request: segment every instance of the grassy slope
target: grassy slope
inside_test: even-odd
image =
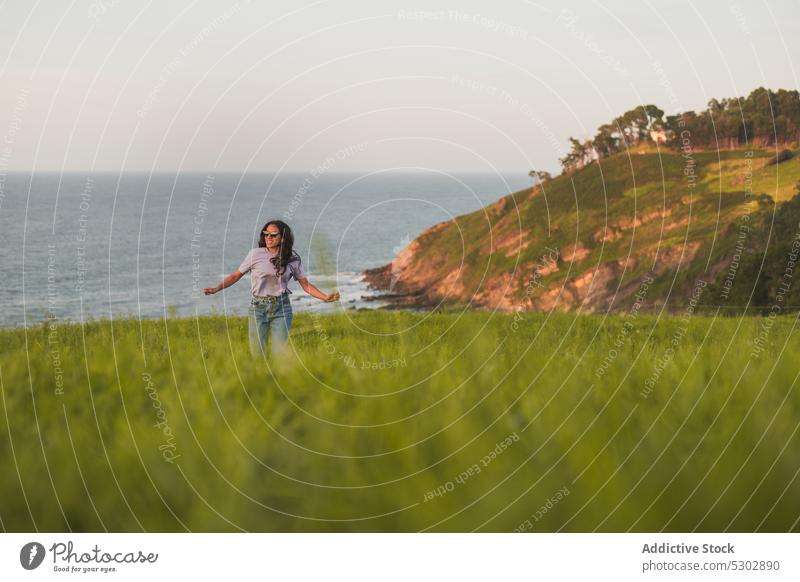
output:
[[[191,320],[102,322],[57,328],[50,344],[45,327],[0,331],[0,377],[2,381],[0,512],[4,529],[11,531],[156,530],[358,531],[473,530],[511,531],[529,518],[533,531],[797,530],[800,515],[798,358],[800,343],[794,320],[779,318],[769,330],[765,353],[748,357],[765,320],[692,318],[686,329],[678,318],[608,318],[567,314],[462,314],[361,313],[320,318],[298,315],[292,337],[300,360],[275,369],[248,357],[245,319],[214,317]],[[160,428],[144,374],[149,374],[180,456],[171,465],[158,450],[167,440]],[[455,480],[513,433],[520,439],[462,483]],[[641,392],[674,337],[677,345],[647,398]],[[564,486],[570,492],[536,522],[530,517]],[[399,360],[407,365],[389,370],[360,369],[361,363]],[[453,491],[425,502],[426,493],[450,481]],[[63,371],[64,395],[56,395],[55,355]],[[595,373],[605,360],[609,370],[599,378]],[[379,335],[409,328],[413,333]],[[339,355],[355,361],[350,368]]]
[[[790,198],[800,177],[800,159],[796,158],[778,165],[764,166],[772,152],[755,151],[749,169],[744,151],[694,153],[698,181],[690,190],[684,172],[686,164],[680,153],[666,151],[614,155],[571,175],[563,175],[547,183],[542,189],[518,191],[479,211],[458,217],[454,221],[419,238],[422,247],[415,257],[415,272],[433,265],[436,278],[463,265],[464,290],[459,299],[468,300],[485,289],[488,282],[514,272],[511,294],[518,299],[523,298],[534,267],[551,248],[562,249],[577,242],[591,251],[589,255],[577,261],[562,261],[560,270],[539,280],[553,287],[606,263],[617,261],[630,255],[639,259],[613,287],[622,286],[652,270],[663,270],[648,298],[683,305],[697,277],[711,278],[713,266],[730,260],[735,242],[727,228],[745,212],[771,214],[772,209],[752,202],[762,194],[780,202]],[[597,240],[607,228],[665,210],[671,215],[659,216],[634,228],[620,229],[617,240]],[[694,243],[701,245],[693,261],[684,259],[680,269],[668,264]],[[766,238],[770,230],[768,221],[751,232],[753,239]],[[746,196],[746,171],[752,170],[752,196]],[[519,243],[499,249],[503,242],[519,238],[528,245],[521,249]],[[622,308],[631,301],[621,297],[614,307]],[[484,252],[491,240],[496,252]]]

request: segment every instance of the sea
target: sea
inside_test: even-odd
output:
[[[305,294],[295,281],[290,282],[294,310],[373,309],[384,305],[379,293],[366,287],[361,273],[366,269],[386,264],[419,234],[432,225],[475,210],[532,183],[524,172],[512,175],[429,171],[342,173],[316,172],[304,173],[158,173],[12,173],[0,175],[0,327],[32,326],[47,320],[84,321],[95,319],[186,317],[208,314],[245,315],[250,297],[249,274],[221,293],[205,296],[201,288],[213,286],[239,266],[267,220],[280,219],[290,224],[295,235],[295,250],[300,254],[311,282],[324,291],[340,290],[341,302],[327,305]]]

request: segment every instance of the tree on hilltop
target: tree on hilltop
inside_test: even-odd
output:
[[[552,179],[552,177],[550,173],[546,171],[532,170],[528,174],[530,178],[534,180],[538,183],[543,183],[548,181]]]

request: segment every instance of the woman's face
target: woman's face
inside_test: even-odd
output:
[[[273,224],[269,224],[262,233],[268,250],[275,252],[280,248],[281,236],[279,228]]]

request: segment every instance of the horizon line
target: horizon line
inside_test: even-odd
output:
[[[16,174],[28,175],[33,174],[78,174],[82,175],[93,174],[171,174],[230,175],[255,174],[293,174],[310,175],[313,170],[224,170],[212,172],[205,170],[143,170],[139,169],[125,170],[79,170],[27,169],[25,170],[10,170],[0,171],[0,176]],[[441,174],[479,174],[506,175],[519,173],[527,178],[529,170],[507,170],[489,171],[438,169],[434,168],[426,169],[395,169],[380,170],[331,170],[318,175],[317,178],[330,174],[341,175],[391,173],[426,174],[430,173]]]

